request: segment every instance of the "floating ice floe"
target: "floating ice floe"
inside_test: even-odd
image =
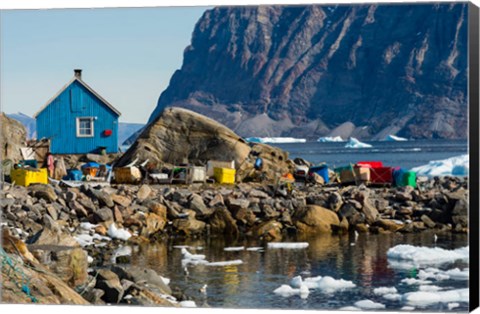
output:
[[[374,289],[373,292],[376,295],[382,295],[387,294],[398,293],[397,289],[394,287],[379,287]]]
[[[357,307],[351,306],[347,306],[340,308],[337,310],[344,311],[361,311],[361,309]]]
[[[432,283],[432,281],[424,280],[413,278],[405,278],[401,280],[401,283],[404,283],[408,285],[427,285]]]
[[[270,242],[272,243],[268,243],[268,248],[273,249],[301,249],[306,248],[310,245],[306,242]]]
[[[408,141],[408,139],[400,137],[393,135],[387,135],[384,140],[385,141]]]
[[[410,169],[418,174],[416,175],[431,176],[468,176],[469,172],[469,154],[458,156],[442,160],[431,161],[426,165],[421,166]]]
[[[246,248],[243,246],[239,246],[241,247],[226,247],[225,246],[224,251],[242,251]]]
[[[345,146],[345,148],[368,148],[372,147],[372,145],[365,143],[359,141],[358,139],[354,138],[350,138],[348,142]]]
[[[442,288],[438,286],[432,285],[422,285],[418,287],[419,292],[420,291],[427,292],[436,292],[442,290]]]
[[[356,286],[353,282],[340,279],[337,280],[329,276],[325,276],[320,279],[317,284],[317,288],[321,290],[325,293],[333,293],[340,290],[344,290],[346,289],[353,288]]]
[[[456,302],[452,302],[454,303],[448,303],[447,306],[449,310],[451,310],[460,306],[460,304]]]
[[[380,309],[384,309],[385,307],[385,305],[380,303],[377,303],[367,299],[359,301],[358,301],[354,303],[354,306],[359,308],[362,309],[367,310]]]
[[[454,280],[469,280],[469,269],[467,268],[461,270],[458,268],[451,269],[446,271],[444,271],[434,268],[427,268],[427,269],[419,271],[418,276],[419,279],[434,279],[438,281],[447,280],[449,279]]]
[[[398,261],[405,262],[408,264],[415,266],[424,265],[437,265],[460,260],[468,261],[469,257],[469,247],[465,247],[452,250],[448,250],[436,247],[435,248],[425,247],[418,247],[410,245],[398,245],[386,251],[389,261]],[[391,266],[402,266],[401,264],[392,263]]]
[[[198,260],[203,260],[207,257],[205,255],[201,254],[193,254],[189,252],[188,252],[186,248],[182,248],[181,251],[182,254],[185,259]]]
[[[174,245],[173,248],[180,249],[186,249],[191,247],[187,245],[186,245]]]
[[[293,277],[290,283],[292,286],[298,288],[304,285],[310,289],[318,289],[325,293],[331,293],[342,290],[353,288],[356,286],[353,282],[342,279],[335,279],[329,276],[306,277],[303,281],[300,275],[299,276]]]
[[[245,249],[248,251],[261,251],[265,248],[261,247],[250,247]]]
[[[402,295],[397,293],[390,293],[382,295],[383,298],[391,301],[397,301],[402,299]]]
[[[344,142],[344,141],[341,136],[337,136],[335,137],[321,137],[317,139],[317,142]]]
[[[415,310],[415,307],[411,306],[403,306],[400,310],[408,311],[412,311]]]
[[[307,298],[309,294],[309,290],[305,285],[301,285],[300,288],[292,288],[291,286],[287,285],[283,285],[273,291],[274,293],[279,295],[283,297],[289,297],[295,295],[299,295],[302,299],[306,299]]]
[[[249,142],[260,143],[305,143],[306,139],[301,138],[283,137],[250,137],[245,139]]]
[[[469,289],[468,288],[464,289],[458,289],[445,291],[433,292],[427,292],[423,291],[413,292],[407,293],[402,296],[402,302],[408,305],[421,307],[425,307],[433,304],[440,303],[465,302],[469,302]]]
[[[204,265],[209,266],[223,266],[238,265],[243,264],[243,261],[241,260],[230,260],[232,261],[228,261],[212,262],[208,262]]]
[[[107,233],[107,235],[113,239],[117,239],[121,240],[126,241],[132,236],[128,231],[124,229],[120,229],[116,227],[115,223],[112,223],[109,227]]]
[[[197,306],[194,301],[193,301],[185,300],[187,301],[183,301],[179,302],[179,304],[181,307],[190,308],[196,308]]]

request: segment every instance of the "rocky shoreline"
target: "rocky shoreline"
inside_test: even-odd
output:
[[[0,206],[2,210],[3,248],[2,259],[12,261],[13,268],[25,273],[29,279],[29,290],[17,282],[21,276],[13,274],[9,267],[2,267],[3,283],[2,302],[15,303],[29,303],[34,301],[28,295],[34,296],[36,302],[54,304],[132,304],[178,306],[185,297],[179,292],[173,293],[168,284],[169,280],[149,269],[138,269],[128,266],[128,255],[114,251],[127,243],[133,245],[177,238],[222,237],[234,239],[254,239],[264,243],[297,236],[305,238],[319,234],[338,234],[354,232],[389,233],[393,232],[412,233],[433,229],[435,233],[448,232],[468,233],[468,180],[464,178],[445,177],[428,179],[418,182],[418,187],[388,187],[342,186],[336,184],[295,186],[291,191],[266,183],[240,183],[233,185],[205,184],[181,185],[113,185],[109,187],[93,188],[86,185],[76,188],[48,185],[33,185],[27,188],[4,183],[0,192]]]

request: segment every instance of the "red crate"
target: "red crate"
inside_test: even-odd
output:
[[[374,167],[370,169],[370,182],[373,184],[392,184],[393,182],[393,168],[391,167]]]
[[[383,167],[383,163],[380,161],[361,161],[356,163],[357,165],[367,167],[374,168],[378,168]]]

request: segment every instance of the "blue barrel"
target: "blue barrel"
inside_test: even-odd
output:
[[[82,171],[81,171],[77,169],[71,169],[67,171],[67,175],[66,178],[67,180],[80,181],[82,180],[83,175]]]
[[[322,165],[310,167],[309,172],[311,174],[316,173],[321,176],[324,180],[325,184],[329,182],[329,179],[328,166],[325,164]]]

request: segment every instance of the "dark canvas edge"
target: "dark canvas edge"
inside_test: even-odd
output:
[[[470,246],[470,270],[469,291],[470,295],[469,302],[469,310],[472,311],[479,306],[479,209],[479,200],[480,196],[479,189],[479,8],[474,4],[469,2],[469,11],[468,22],[469,28],[468,32],[469,36],[469,95],[469,159],[470,164],[469,177],[469,210],[469,230],[470,234],[469,238]]]

